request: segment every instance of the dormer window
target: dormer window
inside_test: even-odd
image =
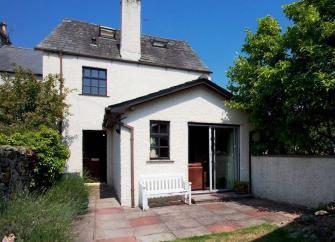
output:
[[[99,31],[100,31],[99,36],[103,38],[114,39],[115,39],[116,35],[116,31],[115,29],[102,26],[100,26]]]
[[[152,45],[155,47],[163,48],[167,48],[168,44],[168,41],[153,40],[152,41]]]

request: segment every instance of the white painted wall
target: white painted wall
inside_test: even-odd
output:
[[[254,195],[258,197],[293,204],[311,207],[316,207],[321,203],[325,203],[335,201],[335,158],[295,157],[258,156],[256,157],[252,157],[252,190]]]
[[[241,180],[248,181],[249,161],[249,145],[248,147],[249,131],[248,118],[246,114],[240,111],[232,110],[225,106],[223,98],[209,89],[202,87],[198,87],[190,90],[135,107],[134,111],[125,114],[126,118],[123,122],[134,127],[135,149],[135,199],[137,205],[138,201],[138,182],[139,176],[144,175],[178,173],[183,173],[188,177],[188,122],[208,123],[229,124],[240,125],[240,174]],[[157,120],[170,121],[170,158],[172,162],[150,162],[150,126],[149,128],[150,120]],[[129,132],[123,128],[120,135],[121,141],[121,180],[122,186],[120,196],[122,205],[130,206],[130,153]]]
[[[67,128],[65,133],[69,138],[70,142],[71,156],[67,164],[67,170],[70,172],[82,172],[82,130],[101,130],[104,115],[104,111],[107,106],[151,93],[166,88],[196,79],[202,74],[197,72],[183,71],[166,68],[155,67],[112,61],[65,55],[63,57],[63,74],[65,81],[65,86],[73,91],[67,96],[67,101],[70,105],[70,115],[68,118]],[[108,97],[98,97],[81,95],[82,85],[82,66],[101,68],[107,70],[107,91]],[[60,68],[60,61],[58,55],[45,53],[43,57],[43,70],[44,76],[48,74],[59,74]],[[111,140],[108,143],[110,146]]]

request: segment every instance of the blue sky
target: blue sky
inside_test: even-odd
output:
[[[244,29],[249,28],[254,31],[257,25],[256,20],[267,15],[271,15],[280,21],[282,27],[286,28],[289,23],[282,12],[282,5],[293,2],[293,0],[171,0],[167,1],[159,0],[142,0],[142,31],[147,34],[177,39],[187,40],[202,59],[210,68],[213,72],[213,80],[224,87],[227,83],[226,70],[232,65],[235,57],[240,50],[245,38]],[[119,0],[101,0],[97,1],[67,0],[48,1],[42,0],[1,0],[0,21],[6,21],[8,26],[12,41],[16,46],[25,47],[34,47],[65,17],[118,28],[120,21]]]

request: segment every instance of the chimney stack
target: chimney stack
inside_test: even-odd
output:
[[[121,29],[120,50],[121,58],[132,61],[139,61],[141,57],[141,0],[121,0]]]
[[[11,45],[11,42],[7,32],[7,24],[5,22],[1,22],[0,25],[0,45]]]

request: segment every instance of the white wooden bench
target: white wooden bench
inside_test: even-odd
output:
[[[149,210],[148,199],[152,198],[167,197],[183,195],[185,203],[191,204],[191,183],[186,180],[184,175],[173,174],[169,175],[164,175],[146,176],[142,176],[139,183],[140,185],[139,189],[140,195],[140,205],[143,210]]]

